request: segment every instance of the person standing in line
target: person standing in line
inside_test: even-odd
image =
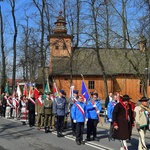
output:
[[[147,130],[150,130],[149,127],[149,125],[150,121],[149,123],[150,109],[148,108],[148,104],[149,98],[143,97],[138,101],[142,103],[141,104],[135,107],[134,111],[135,121],[136,128],[138,131],[139,135],[139,139],[138,150],[147,150],[146,144],[145,141],[145,135]]]
[[[67,114],[66,105],[66,98],[63,96],[66,94],[64,90],[60,90],[59,95],[59,97],[55,98],[54,103],[54,113],[57,120],[56,123],[57,133],[57,137],[63,137],[62,131],[63,131],[64,120],[64,116]]]
[[[2,109],[3,117],[5,117],[6,110],[7,98],[8,98],[7,93],[2,93]]]
[[[73,98],[70,98],[70,113],[71,123],[72,133],[74,137],[76,134],[76,123],[74,123],[72,117],[71,113],[72,111],[71,110],[73,105],[77,102],[78,98],[78,90],[74,90],[73,93]]]
[[[53,109],[53,102],[50,98],[50,93],[47,92],[46,95],[46,100],[45,98],[42,106],[42,112],[44,113],[42,113],[44,117],[44,123],[45,133],[51,132],[50,129],[51,117]]]
[[[115,105],[118,103],[118,98],[116,94],[113,95],[113,100],[109,102],[107,108],[107,112],[108,120],[110,124],[109,137],[109,141],[110,139],[113,140],[111,136],[112,136],[113,130],[113,125],[112,121],[113,123],[112,116]]]
[[[106,96],[105,105],[106,117],[106,122],[108,120],[107,109],[108,103],[112,101],[113,97],[113,93],[110,91],[107,97]]]
[[[27,106],[28,100],[27,100],[25,95],[24,95],[20,97],[19,105],[20,113],[20,120],[24,126],[25,124],[26,126],[26,124],[28,120],[28,113]]]
[[[86,104],[82,101],[84,101],[81,94],[80,96],[79,94],[78,100],[77,102],[73,104],[71,111],[72,118],[74,123],[76,123],[76,141],[77,145],[85,144],[83,140],[84,123],[86,120]]]
[[[32,93],[30,98],[28,98],[27,108],[28,112],[29,123],[30,128],[31,127],[35,125],[35,99],[33,94]]]
[[[102,110],[102,106],[101,105],[100,100],[98,100],[98,93],[93,93],[93,99],[89,101],[88,102],[86,107],[87,115],[87,120],[88,118],[87,125],[87,141],[91,141],[91,137],[90,139],[91,134],[93,134],[93,140],[95,141],[99,141],[99,139],[97,137],[97,125],[99,121],[100,117],[99,119],[99,114]]]
[[[5,118],[10,119],[11,117],[11,110],[13,106],[12,103],[12,98],[13,97],[9,96],[6,101],[6,107]]]
[[[131,108],[131,105],[129,105],[129,101],[131,98],[127,95],[123,95],[119,102],[119,103],[116,104],[113,111],[113,115],[112,119],[113,121],[114,131],[112,137],[112,138],[117,139],[121,141],[121,146],[120,150],[128,150],[128,148],[126,140],[129,139],[129,140],[131,139],[132,127],[134,124],[133,112]]]
[[[39,130],[43,127],[44,121],[42,114],[42,110],[43,100],[42,98],[43,94],[42,92],[39,92],[39,96],[36,100],[35,105],[35,113],[37,120],[36,122],[37,130]]]

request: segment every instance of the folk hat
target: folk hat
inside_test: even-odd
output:
[[[138,101],[140,102],[145,101],[149,101],[149,98],[146,98],[145,96],[143,97]]]
[[[123,95],[122,97],[122,101],[124,101],[132,99],[132,98],[129,97],[129,95]]]

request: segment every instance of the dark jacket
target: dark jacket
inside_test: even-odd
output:
[[[31,111],[35,111],[35,104],[33,104],[29,99],[27,105],[27,110]],[[35,102],[35,98],[31,98],[34,100]]]
[[[133,116],[133,112],[131,108],[131,105],[128,105],[128,110],[127,108],[128,115],[126,115],[126,111],[122,104],[119,101],[119,104],[118,102],[114,108],[113,115],[113,123],[114,125],[117,124],[119,128],[117,129],[119,130],[115,130],[114,128],[114,132],[112,136],[115,139],[123,140],[130,139],[131,136],[132,126],[134,122]]]

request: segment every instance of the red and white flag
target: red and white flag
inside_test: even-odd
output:
[[[27,96],[28,92],[27,87],[25,82],[23,90],[23,95]]]
[[[39,104],[41,107],[43,103],[42,102],[42,96],[39,96],[37,99],[38,104]]]

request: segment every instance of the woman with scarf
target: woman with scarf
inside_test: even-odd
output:
[[[133,112],[131,106],[130,104],[129,106],[129,101],[131,98],[127,95],[122,95],[124,96],[120,99],[119,104],[118,102],[114,108],[113,114],[113,118],[112,118],[113,120],[114,132],[112,136],[112,138],[117,139],[121,141],[121,146],[120,150],[128,150],[127,144],[126,140],[131,138],[132,128],[132,127],[134,123]]]

